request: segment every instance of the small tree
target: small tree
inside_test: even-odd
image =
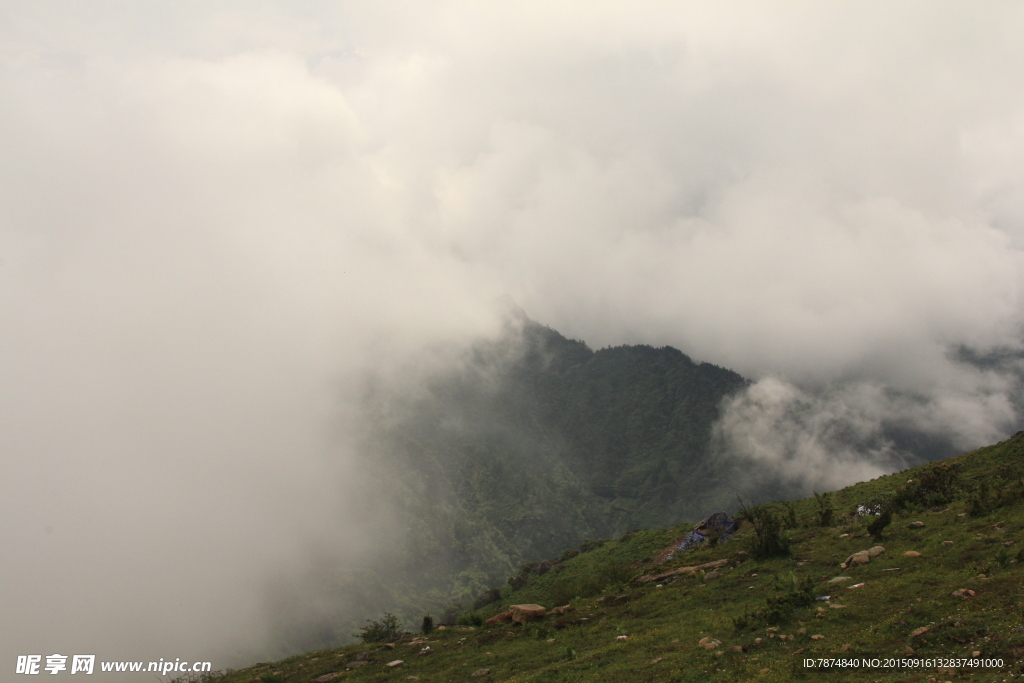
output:
[[[750,545],[750,552],[754,557],[759,559],[790,554],[790,542],[788,537],[783,531],[783,522],[780,516],[776,515],[769,506],[763,505],[747,507],[740,497],[741,515],[752,524],[755,535]]]
[[[883,530],[892,522],[892,514],[888,506],[884,506],[882,510],[876,517],[867,527],[868,531],[876,541],[883,539]]]
[[[825,527],[831,526],[834,515],[834,510],[828,493],[820,494],[814,492],[815,499],[817,506],[817,520],[818,526]]]
[[[390,613],[386,613],[379,621],[372,621],[369,625],[360,628],[360,633],[352,635],[358,637],[365,643],[374,643],[390,641],[399,637],[401,633],[401,623],[396,616]]]
[[[434,626],[434,622],[433,617],[428,614],[424,616],[422,622],[421,627],[421,631],[423,635],[427,635],[433,630]]]

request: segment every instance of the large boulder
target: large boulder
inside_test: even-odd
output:
[[[512,611],[505,611],[490,618],[485,621],[486,625],[491,626],[500,623],[506,623],[512,621]]]
[[[546,612],[546,608],[542,606],[534,604],[523,604],[521,605],[511,605],[509,608],[512,622],[518,624],[522,624],[535,619],[539,619],[545,616]]]
[[[885,551],[884,547],[880,546],[875,546],[867,550],[857,552],[848,557],[840,566],[844,569],[850,567],[869,563],[873,558]]]

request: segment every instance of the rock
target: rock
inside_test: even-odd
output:
[[[428,655],[433,653],[434,651],[430,646],[426,646],[420,650],[418,654],[422,656]]]
[[[706,644],[712,640],[712,638],[707,636],[704,637],[698,641],[698,647],[702,647]]]
[[[491,670],[489,669],[478,669],[471,674],[472,677],[480,677],[489,675]]]
[[[839,536],[839,538],[846,538],[850,536],[850,534],[848,533],[844,533]]]
[[[809,637],[813,640],[819,640],[824,639],[825,636],[821,634],[816,634]]]
[[[703,645],[703,648],[708,651],[714,650],[721,644],[718,640],[713,640],[708,642]]]
[[[807,629],[805,628],[801,628],[797,631],[797,635],[801,636],[806,635],[807,631]]]
[[[976,650],[972,652],[972,657],[976,658],[981,656],[981,651],[978,651]]]
[[[845,653],[850,651],[851,649],[851,645],[850,643],[846,643],[840,648],[840,652],[841,652]]]
[[[913,638],[923,635],[932,629],[928,626],[924,626],[918,628],[911,632],[910,637]]]
[[[368,664],[367,660],[354,660],[356,661],[351,661],[346,664],[346,668],[350,669],[359,667]]]
[[[873,558],[885,551],[884,547],[880,546],[875,546],[867,550],[860,551],[849,556],[845,562],[841,564],[841,568],[845,568],[869,563]]]
[[[754,641],[756,645],[761,645],[763,642],[763,638],[755,638],[755,641]]]
[[[704,580],[709,580],[720,577],[720,572],[714,571],[707,572],[704,576]]]
[[[742,646],[736,645],[729,648],[731,652],[740,653],[744,652],[744,648]]]
[[[543,606],[532,604],[523,604],[521,605],[512,605],[508,608],[511,615],[511,619],[513,623],[522,624],[532,620],[539,619],[545,616],[546,610]]]
[[[368,661],[369,659],[369,653],[367,652],[360,652],[355,656],[356,661]]]
[[[942,542],[944,546],[953,546],[955,542],[948,540]]]
[[[489,626],[494,625],[500,623],[506,623],[512,621],[512,611],[505,611],[488,619],[485,623]]]
[[[568,612],[576,610],[569,604],[567,604],[562,606],[556,607],[550,611],[550,614],[555,615],[562,615]]]
[[[916,651],[909,645],[904,648],[905,649],[901,652],[906,655],[914,655]]]
[[[908,528],[917,529],[925,527],[925,523],[921,521],[914,521],[914,522],[909,523]]]
[[[616,641],[623,641],[628,640],[628,636],[626,635],[620,635],[616,636]]]
[[[394,660],[392,661],[387,663],[386,666],[390,668],[394,668],[400,666],[404,663],[403,660]]]
[[[650,663],[652,665],[656,664],[664,660],[660,657],[651,660]]]
[[[830,608],[833,609],[844,609],[848,606],[840,604],[839,604],[832,603],[834,604],[830,604]]]
[[[911,550],[910,551],[906,551],[904,554],[905,557],[910,557],[912,558],[921,557],[921,553]]]
[[[327,674],[323,675],[314,679],[312,679],[312,683],[327,683],[332,680],[342,675],[340,671]]]
[[[964,598],[973,597],[976,595],[975,591],[969,589],[961,588],[962,589],[954,590],[951,594],[951,596]]]
[[[838,576],[829,580],[827,583],[831,584],[840,582],[845,581],[852,580],[852,577],[844,576]]]

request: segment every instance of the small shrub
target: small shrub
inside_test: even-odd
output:
[[[483,625],[484,621],[481,616],[474,612],[470,612],[460,615],[457,621],[458,625],[479,627]]]
[[[989,514],[992,508],[992,502],[990,498],[988,485],[986,481],[982,481],[968,500],[968,512],[971,517],[981,517]]]
[[[788,502],[783,502],[784,513],[783,518],[784,524],[787,529],[795,529],[799,527],[799,524],[794,506]]]
[[[821,494],[814,492],[815,500],[817,508],[816,513],[816,522],[818,527],[828,527],[832,525],[834,516],[834,510],[829,493]]]
[[[434,621],[432,616],[428,614],[424,616],[421,625],[421,634],[426,635],[433,631],[434,627]]]
[[[279,672],[272,672],[270,673],[266,673],[260,676],[259,683],[284,683],[284,677],[283,673]]]
[[[1003,570],[1009,565],[1010,561],[1010,555],[1008,549],[1004,545],[996,555],[995,560]]]
[[[867,527],[868,531],[876,541],[882,540],[884,529],[892,523],[892,514],[889,508],[885,507],[882,511]]]
[[[384,642],[395,639],[401,635],[401,624],[397,617],[390,613],[386,613],[379,621],[372,621],[369,625],[360,628],[360,633],[352,635],[358,637],[365,643],[373,643]]]
[[[790,542],[788,537],[783,531],[781,517],[775,514],[770,507],[763,505],[747,507],[740,498],[741,516],[750,521],[754,531],[754,537],[750,540],[749,550],[752,556],[757,559],[779,556],[785,556],[790,554]]]

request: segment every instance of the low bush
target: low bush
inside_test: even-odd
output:
[[[353,634],[353,637],[358,637],[365,643],[372,643],[385,642],[396,639],[401,635],[401,623],[396,616],[390,613],[386,613],[380,620],[370,622],[369,625],[360,628],[360,633]]]

